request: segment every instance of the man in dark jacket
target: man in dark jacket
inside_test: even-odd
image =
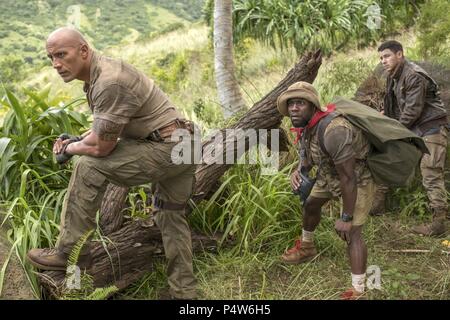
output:
[[[423,138],[430,153],[423,156],[420,166],[423,179],[423,184],[427,192],[433,214],[433,223],[414,227],[413,231],[420,234],[431,236],[446,233],[445,221],[448,210],[447,197],[444,180],[444,171],[448,132],[448,123],[446,111],[442,102],[437,83],[420,67],[404,58],[402,45],[398,42],[392,40],[383,43],[378,49],[380,60],[387,74],[387,85],[383,111],[386,116],[396,119],[412,131]],[[372,213],[384,211],[384,203],[386,188],[382,187],[375,200]]]

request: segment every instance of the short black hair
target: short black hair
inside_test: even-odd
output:
[[[390,40],[381,44],[378,48],[378,52],[385,51],[383,50],[390,49],[392,52],[397,53],[398,51],[402,51],[403,53],[403,47],[401,43],[395,40]]]

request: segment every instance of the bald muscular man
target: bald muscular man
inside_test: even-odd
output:
[[[161,231],[166,256],[168,260],[168,280],[172,297],[182,299],[192,299],[196,297],[196,280],[193,272],[191,234],[185,215],[185,208],[193,190],[195,168],[194,164],[175,164],[171,158],[171,152],[176,143],[171,141],[171,135],[175,129],[185,129],[192,132],[191,126],[153,81],[141,72],[124,62],[105,57],[92,50],[82,34],[76,30],[68,28],[62,28],[50,33],[46,43],[47,54],[54,68],[66,83],[76,79],[84,82],[84,90],[94,119],[91,130],[81,139],[59,139],[55,142],[53,150],[58,157],[69,160],[72,155],[81,155],[72,174],[63,206],[59,237],[56,248],[33,249],[28,252],[28,260],[36,267],[43,270],[66,270],[68,255],[80,237],[96,227],[95,215],[99,209],[108,183],[130,187],[151,182],[155,192],[154,197],[155,221]],[[91,264],[89,244],[82,248],[78,264],[81,268],[88,268]]]

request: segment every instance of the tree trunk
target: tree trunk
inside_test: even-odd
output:
[[[215,74],[219,100],[225,118],[229,117],[245,108],[245,103],[240,91],[239,85],[235,76],[235,67],[233,55],[232,15],[232,0],[215,0],[214,9],[214,52]]]
[[[100,211],[101,212],[100,219],[100,224],[103,236],[106,236],[117,230],[122,226],[123,222],[123,215],[122,211],[125,205],[125,201],[128,194],[129,188],[117,186],[113,184],[109,184],[106,190],[105,194]]]

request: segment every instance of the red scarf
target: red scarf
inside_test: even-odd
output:
[[[290,128],[290,132],[294,132],[297,134],[295,139],[294,144],[297,144],[301,137],[305,129],[309,129],[314,127],[319,121],[321,119],[329,114],[334,111],[336,106],[333,104],[329,104],[325,107],[327,107],[327,111],[323,112],[322,111],[318,111],[316,112],[308,123],[306,127],[300,128]]]

